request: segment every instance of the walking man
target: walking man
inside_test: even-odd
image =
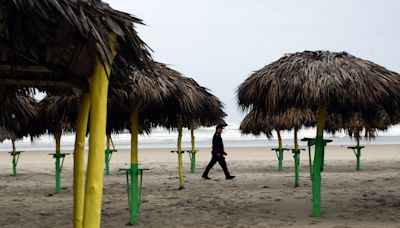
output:
[[[216,131],[213,137],[212,144],[212,158],[202,176],[205,179],[211,179],[208,175],[209,172],[216,163],[217,162],[219,163],[223,170],[226,177],[226,179],[231,179],[235,178],[235,176],[231,176],[227,168],[226,162],[224,156],[228,154],[225,152],[221,135],[224,127],[224,125],[220,124],[219,123],[216,127]]]

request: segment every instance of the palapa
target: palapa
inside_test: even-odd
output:
[[[12,165],[13,163],[13,175],[16,176],[17,174],[17,163],[19,155],[16,150],[15,140],[16,140],[32,134],[32,127],[31,123],[37,119],[39,110],[37,102],[34,98],[29,96],[22,91],[14,90],[10,90],[3,87],[0,93],[0,100],[3,102],[0,102],[0,143],[7,139],[10,139],[12,143],[12,150],[11,154],[13,158]]]
[[[133,24],[142,24],[141,20],[128,14],[112,9],[109,5],[98,0],[44,0],[40,1],[22,0],[1,0],[0,15],[0,51],[2,58],[0,68],[0,83],[23,86],[54,87],[62,86],[67,88],[71,86],[75,89],[81,89],[88,90],[88,84],[86,79],[92,75],[94,70],[96,55],[103,64],[112,65],[113,57],[109,42],[114,33],[117,38],[115,42],[118,54],[128,61],[141,69],[150,67],[150,57],[147,46],[138,36]]]
[[[44,0],[40,1],[24,0],[1,0],[0,15],[0,54],[1,58],[0,73],[0,83],[4,85],[17,86],[25,88],[36,87],[42,90],[50,91],[54,94],[71,90],[89,92],[82,95],[82,100],[78,115],[74,162],[74,227],[90,226],[95,227],[100,227],[103,175],[100,175],[105,157],[97,155],[104,146],[104,142],[106,123],[106,106],[108,79],[113,58],[117,54],[140,69],[151,69],[151,62],[148,48],[145,44],[137,35],[133,25],[142,23],[140,20],[128,14],[114,10],[106,4],[98,0]],[[90,123],[89,156],[87,170],[86,186],[84,190],[84,143],[89,113],[91,118]]]
[[[317,125],[317,137],[313,141],[316,147],[312,174],[313,204],[312,216],[320,216],[320,196],[321,170],[323,162],[323,134],[327,113],[333,113],[341,116],[345,122],[355,113],[360,113],[367,122],[374,121],[380,112],[376,109],[378,106],[392,118],[398,115],[400,96],[400,75],[372,62],[355,57],[345,52],[313,51],[305,51],[287,55],[255,72],[238,87],[237,95],[239,104],[244,110],[253,108],[268,112],[277,112],[286,110],[290,108],[297,108],[301,109],[308,108],[314,111],[318,110]]]

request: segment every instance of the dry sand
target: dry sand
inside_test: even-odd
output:
[[[228,155],[227,160],[229,169],[237,179],[226,181],[219,166],[215,167],[210,174],[213,180],[203,180],[200,176],[210,157],[209,149],[201,149],[198,155],[198,170],[196,174],[190,174],[189,169],[190,164],[188,156],[184,154],[185,181],[186,190],[176,190],[178,186],[177,173],[177,155],[169,153],[169,149],[152,149],[140,150],[140,160],[143,167],[148,167],[152,170],[145,173],[143,185],[142,210],[138,227],[400,227],[400,145],[371,145],[366,148],[362,156],[361,171],[355,171],[355,155],[345,147],[329,146],[326,150],[326,166],[322,176],[322,215],[319,219],[311,217],[311,191],[307,153],[301,154],[301,187],[294,188],[293,160],[290,152],[285,153],[284,172],[278,172],[275,153],[268,148],[227,148]],[[72,205],[72,155],[66,158],[62,176],[62,193],[54,195],[54,160],[44,152],[25,152],[20,159],[17,177],[11,176],[11,157],[4,152],[0,152],[0,227],[71,227]],[[102,222],[102,227],[124,227],[129,218],[125,180],[125,174],[118,172],[118,168],[128,166],[129,151],[120,151],[113,156],[111,163],[112,170],[111,175],[104,178],[104,188]]]

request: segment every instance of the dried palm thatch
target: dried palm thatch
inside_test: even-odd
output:
[[[119,55],[127,61],[142,69],[151,67],[148,47],[138,36],[134,28],[134,24],[142,24],[141,20],[128,14],[112,9],[109,5],[98,0],[43,0],[39,1],[25,0],[0,0],[0,82],[4,84],[36,86],[70,86],[87,89],[87,82],[86,78],[92,75],[96,58],[100,59],[102,63],[111,65],[113,57],[108,41],[116,34],[115,44]]]
[[[46,133],[51,134],[59,133],[64,132],[73,132],[75,129],[75,123],[77,118],[78,112],[79,103],[80,95],[64,95],[58,96],[52,95],[48,95],[43,99],[39,102],[39,106],[40,110],[38,119],[36,136]]]
[[[237,90],[237,97],[239,105],[244,109],[256,108],[268,112],[279,112],[292,107],[301,109],[308,108],[312,110],[317,110],[319,104],[323,103],[327,104],[328,113],[339,113],[345,119],[350,118],[352,113],[361,113],[367,121],[374,119],[375,112],[371,112],[378,104],[390,117],[398,112],[400,99],[400,75],[372,62],[355,57],[345,52],[336,53],[327,51],[305,51],[287,55],[255,72],[240,85]]]
[[[315,127],[317,120],[317,114],[309,109],[300,110],[300,109],[291,108],[283,113],[271,113],[265,114],[263,111],[251,110],[241,122],[240,129],[243,134],[248,134],[259,135],[262,133],[266,134],[268,138],[272,137],[272,130],[289,130],[294,129],[298,130],[302,127]],[[398,121],[393,122],[386,113],[382,111],[377,117],[377,119],[370,120],[370,122],[366,122],[362,115],[358,113],[353,114],[347,121],[343,121],[342,117],[337,114],[329,114],[326,120],[325,130],[330,133],[334,134],[338,131],[342,130],[346,130],[350,137],[355,136],[359,138],[360,131],[365,131],[365,137],[369,139],[375,137],[377,131],[385,130],[390,126],[396,124]]]
[[[175,128],[180,125],[184,127],[195,129],[201,126],[211,126],[220,123],[225,123],[223,118],[227,115],[223,110],[223,103],[216,97],[210,93],[208,89],[199,85],[194,79],[183,76],[179,73],[175,73],[173,79],[178,86],[177,90],[174,91],[174,95],[169,104],[165,108],[164,112],[166,116],[160,124],[161,125],[167,128]]]
[[[351,116],[347,121],[343,121],[340,115],[330,114],[328,117],[325,128],[328,132],[333,133],[340,130],[345,130],[350,137],[355,137],[358,142],[361,137],[361,132],[364,131],[365,133],[364,137],[367,139],[375,138],[377,131],[382,131],[387,130],[387,128],[400,122],[394,118],[389,118],[388,114],[381,110],[376,117],[378,118],[367,121],[364,118],[361,113],[356,113]]]
[[[220,124],[226,125],[224,119],[227,115],[223,110],[224,106],[222,102],[220,101],[218,97],[214,96],[208,89],[199,85],[198,84],[199,89],[204,95],[205,100],[200,103],[203,105],[201,113],[203,114],[199,116],[197,120],[195,119],[191,122],[189,128],[190,128],[194,129],[202,126],[204,127],[208,127]]]
[[[0,137],[0,141],[4,141],[6,139],[14,139],[21,138],[27,136],[31,133],[32,129],[30,129],[30,122],[34,121],[37,118],[39,110],[36,100],[22,92],[18,92],[13,91],[7,92],[7,90],[3,88],[0,94],[0,100],[3,102],[0,102],[0,126],[1,132]]]
[[[148,127],[163,126],[169,128],[176,128],[178,124],[178,119],[182,120],[186,127],[211,126],[221,122],[226,115],[222,110],[223,106],[222,102],[205,88],[201,86],[191,78],[186,78],[180,73],[174,70],[162,63],[155,62],[153,69],[155,77],[153,77],[146,72],[140,70],[133,66],[124,69],[118,68],[113,68],[109,91],[109,103],[113,104],[114,110],[119,110],[120,115],[122,110],[126,110],[129,113],[121,114],[126,117],[120,119],[129,120],[130,114],[136,109],[140,109],[140,122],[142,127]],[[122,61],[118,59],[115,61]]]
[[[315,126],[316,120],[316,113],[308,109],[301,110],[299,109],[291,108],[284,112],[274,113],[270,113],[266,114],[263,112],[256,110],[251,110],[245,117],[242,121],[240,127],[241,132],[245,134],[250,134],[259,135],[262,133],[266,134],[268,138],[272,137],[272,131],[275,130],[279,131],[282,130],[289,130],[293,129],[298,130],[303,127],[310,127]]]
[[[132,65],[127,68],[122,69],[117,67],[113,67],[112,72],[112,79],[110,80],[109,93],[109,97],[112,101],[121,105],[121,108],[126,109],[130,112],[134,109],[139,108],[143,108],[150,105],[157,113],[157,106],[161,106],[169,102],[174,91],[176,91],[179,85],[174,80],[172,76],[175,72],[163,64],[155,62],[153,66],[154,74],[157,77],[154,77],[147,72],[139,69]],[[117,58],[115,62],[120,62],[121,58]]]

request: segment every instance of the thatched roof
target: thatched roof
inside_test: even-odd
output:
[[[37,131],[35,135],[41,135],[39,134],[49,133],[53,134],[59,132],[71,132],[75,130],[75,125],[78,114],[80,95],[63,95],[59,96],[49,95],[42,99],[39,103],[40,110],[39,115],[37,126]]]
[[[272,130],[284,130],[299,129],[302,127],[315,127],[317,118],[317,113],[312,111],[309,109],[302,109],[289,108],[286,112],[280,113],[265,113],[254,109],[249,112],[241,122],[240,129],[243,134],[248,134],[259,135],[264,132],[268,137],[272,137]],[[335,134],[337,131],[344,130],[348,133],[351,138],[354,135],[359,136],[360,132],[364,130],[365,132],[365,137],[370,138],[374,137],[377,130],[385,130],[390,126],[396,124],[398,122],[392,122],[387,113],[381,111],[377,119],[372,119],[367,122],[360,113],[353,114],[348,120],[344,121],[341,115],[335,114],[328,114],[326,121],[325,130],[330,133]]]
[[[111,100],[115,100],[115,102],[120,103],[122,107],[130,111],[134,108],[143,108],[147,106],[151,106],[154,108],[158,108],[154,106],[162,105],[167,102],[169,102],[173,93],[177,90],[179,86],[174,79],[173,75],[177,73],[163,64],[154,62],[153,66],[154,76],[145,71],[139,69],[131,65],[127,68],[122,69],[114,65],[111,72],[112,76],[109,88],[109,96]],[[121,61],[118,57],[117,62]]]
[[[169,128],[173,128],[177,127],[178,119],[181,117],[185,127],[209,126],[221,122],[226,115],[222,110],[223,104],[205,88],[200,86],[197,82],[190,78],[185,77],[180,73],[162,63],[155,62],[153,68],[155,77],[151,77],[148,73],[141,71],[134,67],[132,67],[124,71],[120,69],[113,70],[110,82],[109,92],[110,102],[120,105],[121,109],[126,109],[130,114],[134,108],[140,108],[140,124],[148,128],[152,126],[163,126]],[[118,80],[122,77],[128,77],[126,81]]]
[[[199,112],[193,114],[192,117],[194,118],[186,120],[188,121],[187,127],[190,128],[207,127],[213,126],[219,124],[226,124],[224,119],[227,115],[223,110],[224,106],[222,102],[206,88],[200,85],[194,80],[190,78],[190,83],[196,85],[200,93],[202,93],[202,96],[198,98],[197,102],[201,105]]]
[[[288,111],[277,113],[270,113],[266,114],[262,112],[255,110],[251,110],[245,117],[242,121],[240,127],[241,132],[245,134],[250,134],[259,135],[264,132],[268,137],[272,137],[272,130],[284,130],[299,129],[304,126],[307,127],[311,127],[315,125],[316,121],[316,116],[314,112],[309,109],[302,110],[293,108],[286,110]]]
[[[287,55],[255,72],[238,87],[237,96],[239,105],[244,109],[256,108],[268,112],[274,112],[283,111],[291,107],[303,109],[308,108],[316,111],[320,103],[327,103],[329,113],[338,113],[348,119],[352,113],[360,112],[366,120],[374,119],[376,114],[374,111],[379,104],[390,117],[398,112],[400,99],[400,75],[370,61],[361,59],[344,52],[337,53],[326,51],[305,51]]]
[[[138,36],[134,28],[134,24],[142,24],[141,20],[128,14],[112,9],[109,5],[98,0],[42,0],[38,1],[26,0],[2,0],[0,10],[0,83],[23,86],[59,86],[72,87],[84,89],[88,88],[86,78],[92,75],[95,61],[97,56],[103,63],[112,64],[112,53],[108,41],[116,34],[115,44],[119,55],[128,62],[135,65],[140,69],[147,68],[151,65],[148,47]]]
[[[30,122],[35,120],[37,118],[39,110],[36,100],[22,92],[18,91],[8,91],[3,88],[0,94],[0,128],[1,130],[0,141],[3,141],[4,139],[17,138],[21,138],[30,134]]]
[[[329,115],[327,120],[325,129],[331,133],[335,133],[335,132],[343,129],[348,133],[350,137],[361,137],[360,132],[365,131],[365,138],[371,138],[375,137],[378,130],[382,131],[387,130],[387,128],[398,123],[399,121],[395,119],[391,119],[386,112],[378,110],[378,114],[376,119],[371,119],[367,121],[365,119],[360,113],[356,113],[351,116],[348,120],[343,120],[340,115],[333,114]]]
[[[199,85],[196,81],[191,78],[186,77],[177,72],[173,74],[173,79],[178,86],[177,90],[174,93],[170,103],[165,108],[166,118],[159,124],[167,128],[177,128],[179,121],[182,121],[183,127],[192,128],[196,128],[202,126],[211,126],[220,123],[225,123],[224,120],[226,114],[223,110],[223,104],[219,99],[210,93],[208,89]]]

